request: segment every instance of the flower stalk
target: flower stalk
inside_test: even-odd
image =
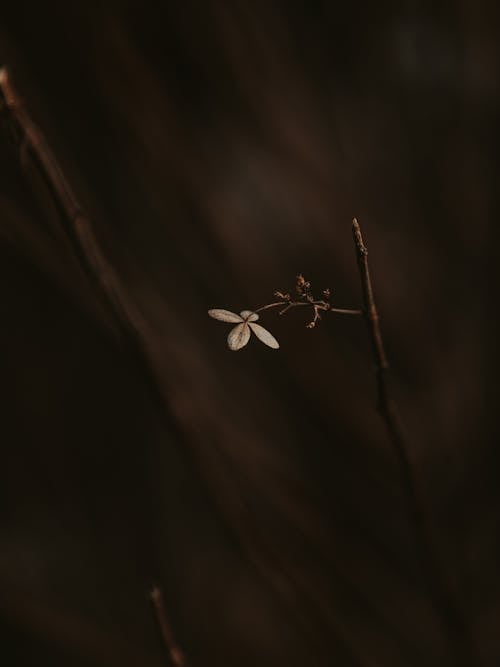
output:
[[[224,309],[212,309],[207,312],[213,318],[228,323],[237,323],[236,327],[230,331],[227,342],[229,349],[236,351],[245,347],[250,338],[250,331],[254,332],[257,337],[268,346],[274,349],[279,349],[279,344],[271,333],[255,322],[259,317],[258,313],[275,308],[280,308],[279,315],[283,315],[294,307],[308,307],[312,310],[313,318],[305,327],[313,329],[321,318],[321,312],[328,312],[345,315],[362,315],[364,311],[357,309],[337,308],[330,303],[330,291],[328,287],[322,291],[323,299],[316,299],[311,292],[311,283],[305,280],[303,275],[299,274],[296,279],[296,295],[293,299],[290,294],[280,291],[275,291],[274,296],[282,300],[263,305],[253,310],[247,310],[241,311],[240,315]]]

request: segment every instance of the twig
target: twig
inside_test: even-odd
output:
[[[282,301],[276,302],[268,304],[254,310],[255,313],[278,307],[285,306],[279,311],[279,315],[282,316],[291,309],[295,307],[303,306],[311,308],[313,312],[313,319],[305,327],[311,329],[315,327],[318,320],[321,319],[320,311],[346,315],[362,315],[364,311],[357,309],[349,309],[333,307],[329,301],[321,300],[315,300],[311,295],[309,291],[310,283],[307,283],[307,291],[302,296],[303,301],[292,300],[288,294],[284,295],[280,292],[275,293],[275,296],[282,296],[286,298]]]
[[[290,309],[296,307],[302,306],[313,307],[317,307],[322,310],[340,314],[351,315],[362,315],[363,311],[359,309],[354,309],[338,308],[330,306],[326,301],[313,301],[309,302],[299,301],[285,301],[281,301],[267,304],[252,311],[256,313],[281,306],[286,306],[279,314],[282,315]]]
[[[84,269],[92,283],[96,285],[98,295],[105,300],[119,328],[125,330],[136,346],[145,326],[143,318],[127,297],[113,269],[104,256],[96,239],[90,221],[84,214],[70,185],[38,126],[32,121],[25,109],[21,98],[12,84],[8,71],[5,67],[0,69],[0,112],[6,118],[20,151],[20,157],[27,155],[31,157],[50,193],[60,213],[68,237]]]
[[[163,643],[169,657],[172,667],[188,667],[188,664],[182,651],[175,640],[167,614],[161,589],[155,586],[150,593],[150,597],[158,627],[161,634]]]
[[[432,526],[426,508],[426,503],[413,467],[411,448],[395,403],[391,395],[388,382],[389,365],[385,351],[372,285],[368,261],[368,251],[363,239],[358,221],[353,219],[352,228],[363,295],[365,317],[372,347],[377,381],[378,410],[382,417],[399,462],[409,513],[414,527],[417,546],[419,550],[420,562],[434,609],[439,615],[443,628],[449,640],[457,666],[477,667],[479,663],[476,650],[455,593],[449,582],[438,555],[438,550],[434,542]]]
[[[310,329],[315,327],[317,322],[321,317],[320,311],[346,315],[362,315],[363,311],[358,309],[336,308],[330,302],[331,292],[329,288],[323,289],[322,292],[324,299],[316,299],[312,293],[311,283],[301,274],[297,274],[296,279],[295,290],[296,296],[295,300],[291,297],[291,293],[278,290],[274,292],[274,296],[280,298],[280,301],[267,304],[252,311],[256,313],[275,308],[280,307],[279,316],[283,315],[291,309],[299,306],[312,308],[313,319],[305,326]]]
[[[164,400],[143,344],[146,327],[143,317],[128,297],[112,267],[103,255],[89,219],[85,216],[71,187],[42,133],[24,109],[22,101],[11,82],[7,69],[0,68],[0,112],[6,119],[20,152],[21,159],[27,155],[31,158],[50,193],[58,210],[67,235],[79,260],[95,290],[96,296],[105,302],[117,328],[123,335],[129,346],[130,351],[142,369],[152,396],[160,407],[163,415],[167,417]],[[159,627],[173,667],[187,667],[187,663],[171,632],[161,592],[157,587],[151,591],[151,597]],[[174,420],[168,425],[177,431]]]

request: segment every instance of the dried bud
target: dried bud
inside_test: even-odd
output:
[[[323,293],[324,298],[328,300],[330,298],[331,294],[331,293],[329,288],[325,288],[322,293]]]
[[[296,289],[298,296],[305,297],[309,296],[309,290],[311,286],[310,282],[305,280],[304,276],[301,274],[299,274],[296,279]]]

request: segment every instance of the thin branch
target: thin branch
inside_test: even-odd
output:
[[[327,310],[319,305],[315,304],[313,305],[314,313],[313,319],[309,324],[308,322],[307,328],[311,329],[315,327],[318,320],[321,319],[320,310]]]
[[[172,416],[165,409],[164,398],[142,341],[146,335],[146,324],[140,312],[134,305],[121,285],[116,273],[103,254],[89,219],[85,216],[71,187],[58,162],[47,143],[43,134],[24,109],[23,102],[13,86],[6,68],[0,68],[0,112],[7,122],[20,153],[21,161],[26,155],[31,158],[52,197],[59,212],[66,233],[79,260],[95,290],[96,296],[106,304],[116,326],[128,343],[131,352],[142,369],[152,396],[159,406],[165,418]],[[187,667],[187,663],[171,632],[161,592],[157,587],[151,591],[151,599],[159,627],[173,667]],[[168,425],[182,437],[174,420]]]
[[[330,307],[328,310],[333,313],[349,315],[362,315],[363,311],[359,309],[348,309],[342,308]]]
[[[280,301],[278,302],[271,303],[260,307],[253,311],[257,313],[260,312],[277,307],[282,306],[289,304],[289,302],[287,301]]]
[[[359,309],[349,309],[332,307],[325,301],[288,301],[281,301],[267,304],[252,311],[258,313],[270,309],[282,306],[286,307],[278,314],[282,315],[290,309],[296,307],[305,306],[314,308],[317,307],[322,310],[334,313],[349,315],[362,315],[363,311]]]
[[[145,323],[138,309],[134,307],[121,286],[116,273],[103,255],[89,219],[85,215],[73,191],[58,162],[47,143],[43,134],[24,109],[23,101],[13,86],[8,70],[4,67],[0,69],[0,112],[6,118],[20,152],[20,158],[29,155],[52,196],[53,200],[59,211],[68,237],[84,269],[92,283],[96,285],[98,294],[107,304],[114,317],[115,323],[121,329],[126,329],[129,336],[136,344],[144,331]]]
[[[389,367],[382,336],[377,308],[375,302],[368,261],[368,250],[364,242],[358,221],[353,219],[352,228],[363,295],[364,307],[364,315],[367,325],[373,353],[377,383],[378,409],[384,421],[391,442],[398,458],[411,521],[414,527],[417,546],[419,550],[420,562],[434,609],[439,616],[453,652],[456,666],[476,667],[479,665],[477,652],[455,592],[440,561],[434,539],[432,525],[427,512],[426,505],[413,465],[411,447],[404,429],[396,404],[391,396],[388,380]]]
[[[150,597],[158,627],[160,631],[163,643],[171,663],[172,667],[188,667],[188,664],[182,651],[176,642],[172,631],[170,622],[168,618],[161,589],[155,586],[150,593]]]
[[[285,314],[286,312],[292,308],[293,308],[293,306],[292,304],[288,304],[283,309],[278,312],[279,316],[281,316]]]

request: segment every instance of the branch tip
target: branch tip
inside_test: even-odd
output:
[[[360,255],[368,255],[368,249],[364,243],[362,235],[360,226],[357,218],[353,218],[352,222],[352,226],[353,234],[357,250]]]
[[[187,667],[187,660],[182,650],[177,643],[174,636],[167,613],[162,592],[158,586],[154,586],[150,592],[150,597],[152,604],[158,627],[160,631],[164,647],[168,655],[170,662],[173,667]]]

